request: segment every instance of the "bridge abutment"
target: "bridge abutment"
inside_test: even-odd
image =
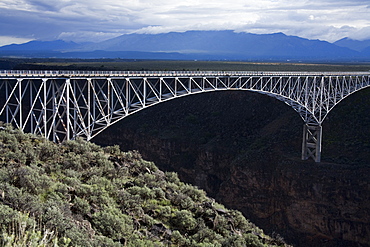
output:
[[[316,162],[320,162],[321,160],[321,156],[322,134],[322,128],[321,124],[309,124],[305,123],[303,128],[303,132],[302,151],[302,160],[306,160],[310,158],[311,158]]]

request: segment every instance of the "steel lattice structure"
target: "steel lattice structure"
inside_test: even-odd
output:
[[[10,123],[24,131],[41,135],[56,142],[61,142],[80,136],[89,140],[111,125],[136,112],[164,101],[192,94],[214,91],[229,90],[246,90],[268,95],[286,103],[290,106],[300,115],[304,122],[302,153],[302,159],[312,158],[318,163],[321,158],[322,123],[331,110],[344,98],[357,91],[370,86],[370,73],[360,72],[321,73],[281,72],[242,72],[238,71],[218,72],[178,72],[174,71],[168,72],[108,72],[56,71],[0,71],[0,116],[4,122]]]

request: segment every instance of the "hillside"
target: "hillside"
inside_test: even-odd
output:
[[[83,140],[69,141],[61,145],[57,145],[37,136],[25,134],[6,125],[0,129],[0,223],[2,227],[0,236],[0,246],[213,246],[286,246],[280,237],[274,238],[265,235],[262,230],[244,218],[240,212],[228,209],[206,196],[205,192],[180,181],[175,172],[161,172],[153,163],[143,160],[138,152],[121,152],[117,146],[103,148]]]

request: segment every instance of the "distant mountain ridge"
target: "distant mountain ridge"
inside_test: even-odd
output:
[[[362,40],[364,41],[355,40],[348,38],[343,38],[333,43],[336,45],[342,47],[347,47],[347,48],[361,52],[365,50],[370,48],[370,40]]]
[[[56,40],[54,41],[30,41],[26,43],[20,44],[15,44],[7,45],[0,47],[1,52],[2,51],[61,51],[66,50],[75,49],[81,45],[74,42],[68,42],[61,40]]]
[[[370,60],[370,52],[370,40],[364,41],[355,41],[344,39],[333,43],[317,40],[311,40],[294,36],[289,36],[282,33],[266,34],[238,33],[226,30],[227,31],[197,31],[175,32],[156,34],[125,34],[118,37],[97,43],[90,43],[80,44],[60,40],[52,41],[32,41],[24,44],[0,46],[0,56],[38,56],[44,57],[51,56],[55,57],[78,58],[136,58],[163,59],[195,59],[218,60],[322,60],[332,61],[359,60]]]

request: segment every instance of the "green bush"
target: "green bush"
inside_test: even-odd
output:
[[[48,229],[39,230],[36,221],[27,215],[17,212],[12,212],[11,214],[12,216],[7,223],[3,221],[4,225],[2,224],[3,228],[1,232],[0,245],[5,247],[18,246],[43,247],[54,246],[69,246],[70,242],[70,239],[63,237],[59,239],[56,235],[55,232]],[[0,207],[1,212],[3,212],[4,207]],[[9,212],[8,208],[5,210]],[[4,214],[0,216],[5,216]],[[10,226],[12,227],[5,227]]]
[[[174,226],[185,232],[185,231],[189,231],[194,229],[196,225],[197,221],[193,218],[193,216],[190,212],[185,210],[180,210],[182,211],[176,211],[172,219],[172,224],[173,222]]]
[[[76,196],[74,199],[72,209],[73,209],[80,214],[85,215],[89,214],[91,210],[91,209],[90,205],[88,201],[82,198],[80,198]]]
[[[17,220],[19,217],[19,212],[13,209],[6,205],[0,204],[0,225],[3,226],[11,223],[17,221]]]
[[[116,208],[107,208],[103,210],[96,213],[92,215],[92,221],[96,229],[103,235],[111,238],[115,240],[118,240],[130,235],[133,231],[133,225],[132,220],[129,216],[125,215],[120,211]]]

